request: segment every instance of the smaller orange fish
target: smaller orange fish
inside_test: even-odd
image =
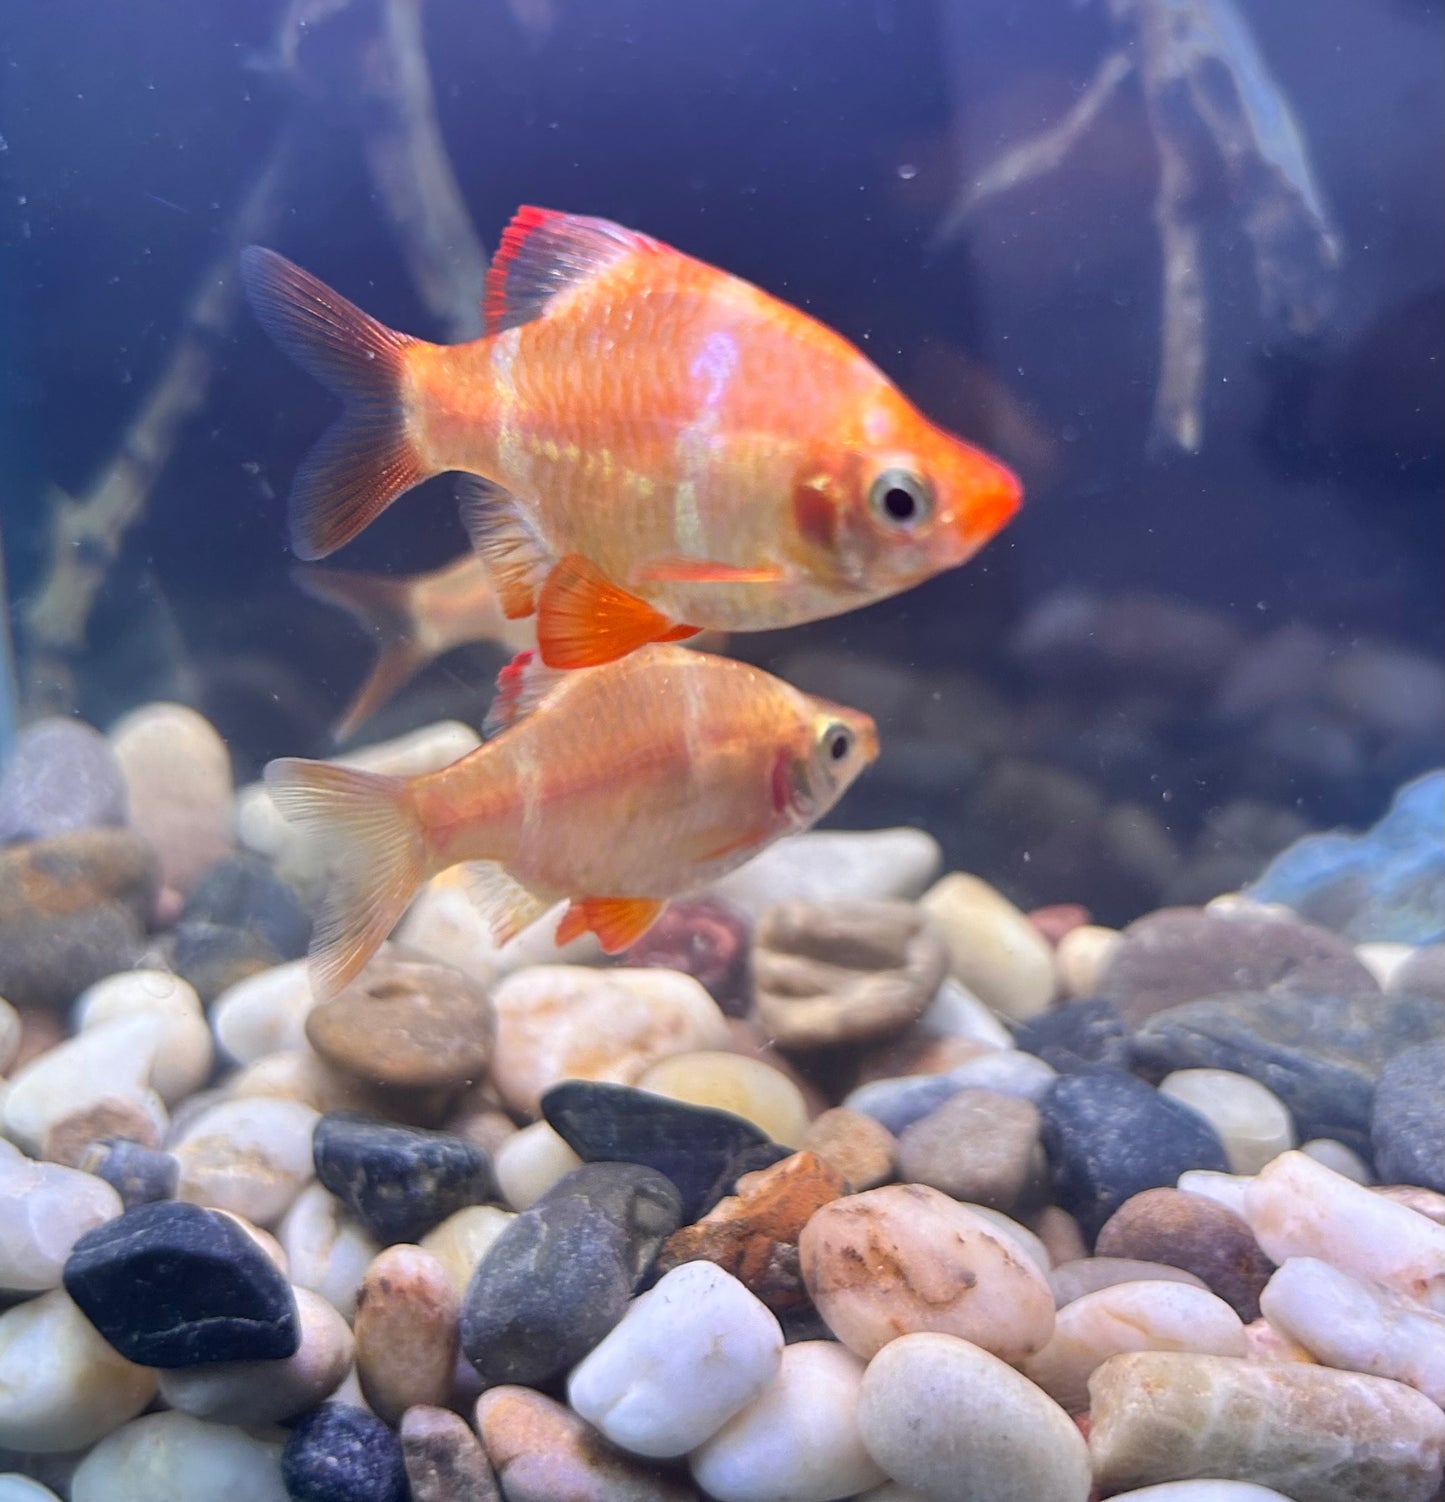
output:
[[[386,937],[425,880],[457,864],[472,865],[477,898],[488,912],[499,944],[527,926],[563,897],[571,903],[556,932],[560,944],[591,930],[608,954],[626,949],[652,925],[670,897],[703,888],[786,834],[806,828],[830,810],[879,749],[875,726],[868,715],[815,698],[750,665],[676,646],[651,645],[601,667],[571,672],[548,669],[526,651],[502,672],[486,730],[505,732],[441,771],[404,779],[294,758],[271,762],[264,776],[281,814],[332,847],[333,883],[314,929],[311,979],[317,996],[331,996],[355,976]]]
[[[472,552],[437,570],[400,578],[319,568],[293,570],[294,581],[311,596],[346,610],[376,637],[380,650],[375,665],[333,729],[334,740],[347,739],[416,673],[452,649],[476,643],[494,643],[514,653],[536,644],[532,620],[510,621],[505,617],[479,557]]]

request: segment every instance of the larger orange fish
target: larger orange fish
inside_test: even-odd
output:
[[[543,661],[566,668],[608,661],[647,641],[679,639],[700,628],[760,631],[828,617],[901,591],[966,560],[1001,528],[1019,505],[1019,483],[999,462],[927,421],[880,371],[838,334],[747,283],[609,221],[523,207],[507,229],[486,280],[484,338],[460,346],[436,346],[387,329],[279,255],[252,246],[243,257],[243,274],[256,315],[280,345],[346,402],[346,412],[303,464],[292,493],[292,547],[304,559],[325,556],[357,534],[395,498],[430,476],[455,469],[479,478],[463,510],[509,618],[535,614]]]
[[[294,758],[270,763],[266,786],[284,817],[332,844],[334,878],[312,942],[313,988],[330,996],[356,974],[394,925],[424,880],[459,863],[479,863],[477,888],[500,942],[533,921],[561,897],[572,899],[556,934],[560,942],[592,930],[608,953],[630,946],[655,920],[669,897],[705,886],[780,837],[806,827],[829,810],[879,749],[870,717],[807,695],[750,665],[675,646],[647,646],[624,659],[579,674],[550,671],[525,652],[503,673],[487,728],[505,732],[442,771],[404,779]]]

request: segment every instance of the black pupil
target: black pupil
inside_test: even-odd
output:
[[[900,522],[912,520],[917,513],[917,504],[915,496],[907,489],[895,485],[886,491],[883,498],[883,507],[888,516],[893,520]]]
[[[836,731],[829,742],[829,752],[832,759],[836,761],[841,760],[846,756],[849,745],[849,738],[846,731]]]

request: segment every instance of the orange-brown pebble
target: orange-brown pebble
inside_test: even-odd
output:
[[[450,1398],[457,1356],[459,1299],[445,1266],[436,1258],[416,1245],[400,1244],[386,1248],[373,1260],[361,1284],[354,1323],[356,1368],[363,1395],[379,1417],[394,1425],[413,1404],[445,1406]]]
[[[842,1177],[845,1192],[850,1194],[877,1187],[895,1177],[898,1141],[888,1129],[871,1117],[845,1107],[835,1107],[818,1115],[811,1124],[803,1145],[831,1165]]]
[[[1026,915],[1030,923],[1052,944],[1056,945],[1070,931],[1091,922],[1090,910],[1080,904],[1060,903],[1032,909]]]
[[[16,1006],[21,1023],[19,1045],[9,1071],[13,1078],[27,1064],[61,1043],[67,1036],[64,1018],[53,1009],[36,1006]]]
[[[688,1261],[705,1260],[715,1263],[743,1283],[756,1297],[776,1311],[802,1307],[808,1300],[799,1271],[797,1242],[805,1225],[817,1209],[844,1194],[844,1181],[838,1171],[816,1154],[803,1150],[769,1167],[740,1177],[735,1195],[724,1198],[703,1219],[674,1233],[664,1244],[656,1266],[660,1275]]]
[[[1089,1252],[1078,1223],[1074,1216],[1059,1206],[1048,1205],[1025,1219],[1024,1224],[1040,1238],[1049,1254],[1053,1266],[1088,1257]]]
[[[121,1097],[95,1102],[51,1124],[46,1130],[41,1149],[42,1159],[78,1168],[87,1147],[104,1137],[122,1138],[149,1148],[160,1146],[160,1126],[155,1113],[139,1102]]]

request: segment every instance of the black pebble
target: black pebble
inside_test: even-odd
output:
[[[691,1222],[716,1200],[716,1191],[731,1163],[746,1149],[769,1145],[769,1140],[755,1125],[729,1112],[687,1104],[645,1091],[615,1084],[574,1080],[555,1085],[542,1096],[541,1109],[548,1122],[585,1162],[610,1161],[641,1164],[665,1174],[680,1190],[684,1220]]]
[[[300,1339],[297,1305],[289,1283],[257,1245],[232,1219],[190,1203],[170,1201],[137,1206],[80,1238],[63,1270],[65,1291],[107,1341],[125,1358],[143,1366],[170,1369],[220,1362],[281,1359],[296,1353]]]
[[[1072,1001],[1018,1026],[1014,1034],[1017,1047],[1044,1060],[1061,1073],[1084,1073],[1097,1066],[1126,1069],[1129,1061],[1129,1033],[1116,1006],[1106,998],[1090,998]]]
[[[681,1223],[681,1207],[676,1187],[658,1171],[627,1163],[592,1163],[572,1172],[512,1221],[492,1245],[474,1273],[463,1299],[460,1321],[461,1348],[487,1384],[514,1383],[541,1386],[559,1377],[591,1350],[621,1318],[664,1241]]]
[[[495,1198],[495,1184],[487,1156],[477,1144],[453,1135],[384,1123],[354,1113],[336,1112],[322,1116],[313,1135],[313,1160],[318,1179],[350,1209],[382,1244],[414,1241],[457,1210]]]
[[[1445,1039],[1408,1048],[1395,1055],[1383,1069],[1373,1101],[1372,1132],[1376,1170],[1381,1182],[1417,1185],[1445,1194]]]
[[[266,860],[253,854],[229,856],[212,867],[191,893],[179,918],[182,924],[198,922],[252,931],[282,960],[298,959],[307,952],[312,925],[293,890],[275,874]]]
[[[361,1407],[340,1402],[326,1402],[299,1420],[289,1435],[280,1458],[283,1482],[291,1502],[406,1502],[409,1494],[400,1439],[386,1424]]]
[[[259,931],[194,919],[181,922],[168,941],[167,956],[170,966],[195,989],[203,1003],[209,1004],[232,986],[263,969],[277,965],[283,958]]]
[[[111,1184],[120,1196],[125,1208],[171,1199],[174,1195],[179,1175],[179,1163],[173,1155],[123,1138],[107,1137],[93,1143],[84,1151],[80,1167]]]
[[[1057,1202],[1076,1216],[1090,1244],[1104,1223],[1128,1198],[1146,1189],[1174,1186],[1180,1174],[1189,1169],[1228,1170],[1225,1152],[1215,1131],[1198,1113],[1125,1073],[1100,1072],[1061,1076],[1038,1102],[1043,1121],[1043,1143],[1053,1170]]]

